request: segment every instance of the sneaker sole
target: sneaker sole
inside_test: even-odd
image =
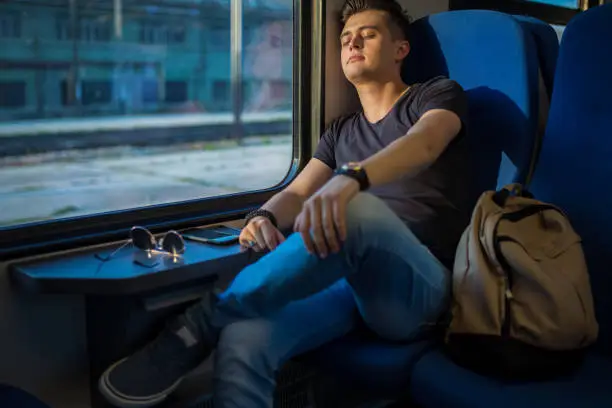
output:
[[[181,378],[175,382],[172,386],[157,394],[147,397],[132,397],[121,393],[114,389],[108,378],[113,369],[127,359],[127,357],[113,364],[101,375],[98,385],[100,393],[110,402],[114,405],[121,408],[147,408],[152,407],[161,403],[178,387],[182,380]]]

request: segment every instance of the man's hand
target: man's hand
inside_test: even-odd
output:
[[[285,238],[281,232],[276,228],[268,218],[260,216],[254,218],[243,228],[239,237],[239,241],[243,250],[251,248],[257,252],[262,251],[266,249],[273,250],[285,240]]]
[[[334,253],[339,252],[341,243],[346,239],[346,229],[345,218],[346,208],[351,199],[359,192],[359,182],[347,176],[335,176],[305,202],[301,212],[297,217],[294,226],[294,231],[300,233],[307,249],[310,254],[316,253],[324,259],[330,251]]]

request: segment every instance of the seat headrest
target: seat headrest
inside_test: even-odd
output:
[[[468,94],[469,106],[468,122],[466,126],[473,151],[477,189],[482,190],[494,188],[512,182],[524,182],[528,174],[534,148],[538,122],[538,61],[534,40],[514,17],[500,12],[481,10],[463,10],[445,12],[424,17],[414,22],[411,37],[411,51],[402,68],[403,79],[409,83],[420,82],[438,75],[445,75],[461,84]]]

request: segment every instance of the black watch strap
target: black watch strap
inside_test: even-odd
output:
[[[343,165],[335,171],[335,175],[343,175],[355,179],[359,183],[360,191],[367,190],[370,186],[369,179],[365,171],[362,166],[357,163],[348,163]]]
[[[250,220],[254,218],[259,216],[264,217],[269,219],[276,229],[278,226],[276,218],[270,211],[263,209],[259,209],[249,213],[245,218],[245,227],[250,221]]]

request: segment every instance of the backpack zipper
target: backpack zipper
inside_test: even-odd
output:
[[[547,204],[535,204],[523,208],[514,212],[503,214],[498,221],[493,232],[494,236],[493,244],[495,253],[505,277],[504,304],[504,315],[502,323],[501,334],[502,338],[508,339],[510,336],[510,330],[512,321],[511,308],[511,302],[513,299],[513,279],[512,270],[502,253],[500,243],[506,241],[514,241],[510,236],[498,236],[497,231],[500,220],[507,220],[511,222],[517,222],[525,218],[536,214],[546,210],[552,210],[561,211],[554,206]]]

